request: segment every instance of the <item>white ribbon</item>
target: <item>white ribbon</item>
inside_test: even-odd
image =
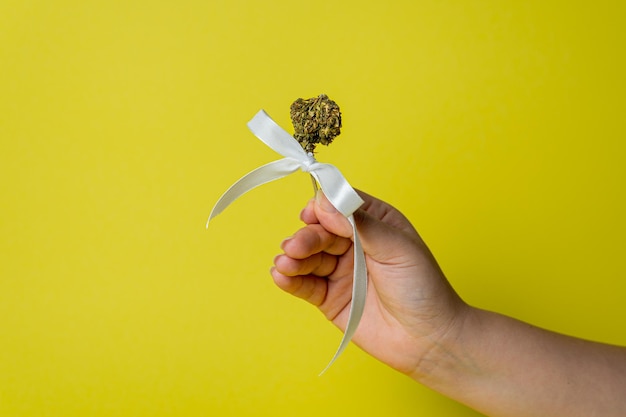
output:
[[[365,304],[367,287],[367,273],[364,254],[357,232],[353,214],[364,202],[347,181],[336,167],[330,164],[316,162],[312,154],[308,154],[292,136],[278,125],[271,118],[264,110],[260,110],[247,124],[254,135],[285,158],[264,165],[250,172],[237,181],[222,195],[213,208],[206,225],[208,229],[209,222],[235,200],[247,192],[258,186],[286,176],[300,169],[311,174],[319,184],[322,190],[332,205],[350,221],[353,231],[354,267],[352,298],[348,321],[341,343],[332,359],[320,375],[325,372],[346,348],[355,332],[361,319]]]

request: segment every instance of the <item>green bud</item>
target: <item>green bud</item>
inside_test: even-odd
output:
[[[341,113],[338,105],[325,94],[322,94],[317,97],[306,99],[299,98],[290,106],[290,112],[292,123],[294,127],[294,137],[301,145],[305,151],[313,153],[315,150],[315,146],[319,143],[326,145],[330,144],[336,136],[340,135],[341,123]]]

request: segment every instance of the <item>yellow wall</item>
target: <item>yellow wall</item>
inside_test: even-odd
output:
[[[340,333],[312,308],[273,287],[268,271],[280,241],[299,226],[298,211],[312,195],[308,178],[302,172],[249,193],[218,218],[207,233],[204,228],[205,217],[220,194],[245,172],[278,157],[247,130],[245,123],[262,107],[290,131],[288,107],[295,98],[327,93],[343,107],[344,133],[330,149],[321,149],[318,159],[336,164],[353,185],[390,201],[410,217],[434,251],[453,284],[468,302],[563,332],[607,342],[626,344],[624,325],[626,204],[625,196],[625,9],[622,2],[474,1],[169,1],[3,1],[0,9],[0,416],[357,416],[477,416],[473,412],[418,385],[351,347],[325,376],[317,377],[339,343]]]

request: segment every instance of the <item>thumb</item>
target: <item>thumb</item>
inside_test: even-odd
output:
[[[316,191],[314,209],[315,215],[320,224],[328,231],[342,237],[351,238],[353,233],[352,227],[347,218],[336,209],[321,190]]]
[[[379,262],[389,262],[393,259],[399,260],[406,251],[407,244],[411,239],[408,235],[399,229],[388,224],[373,216],[364,210],[359,209],[354,214],[356,224],[364,251]],[[321,190],[317,191],[314,206],[315,215],[320,224],[328,231],[342,237],[351,238],[353,233],[352,227],[348,219],[333,206]]]

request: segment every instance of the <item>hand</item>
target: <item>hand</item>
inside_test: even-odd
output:
[[[622,399],[626,383],[626,348],[586,341],[544,330],[502,315],[468,306],[451,288],[427,247],[406,218],[391,206],[364,193],[359,193],[366,203],[354,215],[365,254],[369,279],[365,311],[353,341],[371,355],[429,387],[488,415],[514,417],[545,415],[591,416],[626,416],[626,402]],[[336,211],[324,196],[319,193],[316,200],[310,201],[300,216],[307,225],[281,244],[284,254],[275,257],[272,277],[280,288],[315,305],[341,329],[345,329],[348,320],[353,274],[352,229],[345,217]]]
[[[359,192],[365,203],[354,215],[365,254],[369,280],[365,311],[353,341],[368,353],[401,372],[417,377],[425,355],[455,329],[467,307],[450,286],[429,250],[408,220],[398,211],[389,205],[367,194]],[[334,208],[321,192],[310,201],[300,215],[306,225],[280,245],[285,254],[276,256],[271,273],[278,287],[317,306],[324,315],[343,331],[347,323],[351,299],[353,273],[352,228],[347,219]]]

